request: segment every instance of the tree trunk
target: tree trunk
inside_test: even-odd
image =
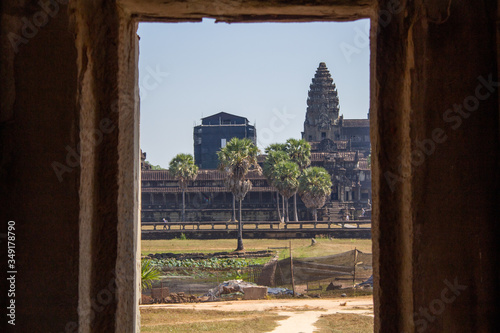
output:
[[[282,219],[279,205],[280,203],[279,196],[279,192],[276,192],[277,208],[279,221],[282,222]]]
[[[294,196],[294,217],[295,221],[299,221],[298,217],[297,208],[297,193],[295,193]]]
[[[282,209],[283,215],[282,213],[283,218],[283,222],[287,221],[286,220],[286,216],[287,216],[285,209],[285,198],[282,194]]]
[[[241,209],[242,204],[242,200],[239,200],[239,212],[238,231],[238,240],[237,247],[236,251],[243,251],[244,249],[242,237],[242,228],[243,230],[242,223],[242,207]]]
[[[183,202],[182,207],[182,222],[185,222],[185,190],[183,190],[182,193],[182,198]]]
[[[286,202],[286,222],[289,222],[289,199],[287,199]]]
[[[317,209],[315,208],[313,208],[314,221],[317,222]]]
[[[235,222],[236,220],[236,211],[235,204],[236,206],[235,200],[235,196],[233,193],[233,207],[232,222]]]

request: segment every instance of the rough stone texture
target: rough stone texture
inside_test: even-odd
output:
[[[82,262],[80,266],[80,285],[81,295],[79,311],[80,330],[115,331],[115,322],[111,319],[116,314],[117,302],[117,289],[113,288],[116,274],[115,267],[117,260],[117,233],[118,209],[117,205],[118,187],[117,181],[118,169],[118,113],[116,107],[118,100],[117,82],[118,66],[118,55],[116,43],[110,45],[109,40],[118,38],[118,29],[119,19],[113,2],[96,2],[76,1],[71,4],[71,10],[74,14],[76,46],[79,53],[78,61],[80,82],[78,96],[81,124],[80,141],[82,148],[82,169],[80,193],[80,204],[86,209],[80,217],[80,238]],[[105,293],[108,297],[93,308],[92,303],[97,301],[97,296]],[[109,123],[109,130],[100,130],[99,126],[102,121]],[[98,130],[101,132],[100,140],[96,140],[97,135],[88,135]]]
[[[446,111],[476,95],[480,76],[498,81],[495,48],[495,23],[496,3],[492,1],[476,3],[453,1],[416,1],[405,4],[400,14],[393,15],[390,24],[380,28],[374,48],[376,66],[372,78],[372,119],[374,224],[375,288],[376,332],[489,332],[498,331],[498,324],[493,315],[498,309],[498,245],[498,89],[493,88],[489,97],[480,102],[476,111],[454,128],[458,121],[446,121]],[[468,288],[453,294],[445,281],[455,282]],[[428,319],[420,312],[427,308],[430,314]],[[463,117],[451,111],[448,116]],[[483,87],[480,94],[488,91]]]
[[[141,172],[140,161],[139,128],[140,121],[139,110],[138,66],[139,52],[137,32],[137,22],[130,20],[129,14],[124,11],[120,11],[119,46],[119,125],[118,150],[119,154],[118,166],[119,168],[118,179],[119,188],[118,195],[118,255],[116,264],[118,309],[117,313],[116,332],[133,332],[140,331],[140,324],[138,306],[141,293],[140,268],[141,251],[140,246],[141,235],[140,220],[140,182]]]
[[[137,26],[124,11],[118,10],[114,2],[104,1],[91,4],[86,1],[73,3],[76,31],[76,44],[80,54],[79,59],[81,83],[79,92],[82,124],[89,124],[81,133],[82,146],[88,149],[88,154],[82,153],[83,158],[90,157],[88,163],[83,163],[80,193],[82,207],[88,207],[89,214],[81,219],[80,238],[82,255],[80,288],[80,330],[130,332],[140,329],[136,314],[140,292],[138,274],[140,265],[138,220],[139,194],[137,190],[139,182],[139,129],[137,73],[138,50],[136,32]],[[103,135],[101,140],[85,145],[89,133],[96,129]],[[97,308],[92,304],[104,298]]]
[[[214,18],[221,22],[256,22],[271,21],[280,22],[348,20],[352,20],[367,17],[372,13],[375,0],[318,0],[313,2],[302,0],[273,0],[267,1],[253,0],[249,1],[239,0],[208,1],[200,0],[177,1],[172,0],[119,0],[120,4],[129,9],[133,15],[142,21],[198,21],[205,17]]]
[[[130,18],[149,20],[198,20],[205,15],[223,21],[298,21],[360,18],[375,13],[370,1],[253,1],[175,1],[143,0],[95,1],[75,0],[50,17],[14,51],[9,40],[10,32],[22,36],[23,24],[41,10],[37,0],[3,0],[0,5],[0,73],[3,81],[0,87],[0,217],[5,234],[5,221],[16,220],[17,308],[16,331],[74,331],[78,321],[80,332],[130,332],[138,330],[138,295],[138,243],[139,171],[136,22]],[[479,77],[498,81],[497,1],[401,1],[395,3],[380,0],[372,21],[371,100],[371,128],[373,185],[375,325],[376,332],[410,332],[421,331],[432,332],[500,332],[495,316],[500,308],[498,298],[499,208],[498,185],[499,139],[498,86],[479,87]],[[473,101],[477,93],[490,95],[482,98],[473,112],[452,113],[453,106]],[[97,145],[91,139],[104,118],[109,120],[106,131]],[[53,161],[67,166],[60,182],[53,168]],[[456,282],[467,289],[452,291],[447,284]],[[429,309],[430,319],[421,316],[420,309]],[[0,294],[6,295],[5,284],[1,284]],[[74,155],[79,143],[82,155]],[[429,145],[429,138],[442,142]],[[1,272],[6,272],[4,259]]]
[[[79,251],[78,236],[79,198],[78,194],[80,171],[75,160],[68,156],[67,147],[76,147],[79,135],[79,119],[76,105],[77,77],[76,51],[66,7],[62,5],[58,14],[48,19],[44,26],[30,32],[25,43],[20,44],[16,54],[7,36],[22,36],[23,19],[32,22],[34,15],[41,10],[36,1],[21,1],[7,0],[0,3],[0,38],[1,42],[0,61],[0,216],[1,234],[7,233],[7,221],[15,220],[16,248],[16,326],[8,326],[18,332],[35,332],[63,331],[66,325],[76,325],[77,320]],[[4,332],[7,325],[5,314],[7,295],[5,279],[7,259],[7,239],[2,236],[0,244],[1,263],[0,284],[2,315],[0,330]],[[51,165],[55,162],[70,166],[60,182]]]
[[[306,115],[304,123],[304,132],[302,132],[302,139],[317,142],[327,139],[334,141],[340,140],[339,107],[339,99],[335,84],[325,63],[321,62],[312,81],[308,94]]]
[[[243,289],[244,294],[244,298],[242,299],[248,300],[252,300],[265,299],[267,295],[267,287],[263,286],[257,286],[253,287],[248,287]]]

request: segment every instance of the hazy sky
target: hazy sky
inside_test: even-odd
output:
[[[307,96],[311,81],[320,62],[325,62],[337,86],[340,103],[340,112],[346,118],[366,118],[369,108],[369,69],[368,20],[343,23],[297,23],[215,24],[213,20],[207,19],[200,23],[141,23],[138,32],[140,37],[139,84],[141,91],[141,147],[152,164],[167,167],[171,159],[178,153],[193,153],[193,126],[200,123],[200,119],[222,111],[246,117],[257,126],[258,145],[261,150],[271,143],[285,141],[289,138],[300,138],[305,117]]]

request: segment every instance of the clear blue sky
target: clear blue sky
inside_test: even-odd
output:
[[[201,23],[141,23],[138,32],[140,37],[139,84],[141,91],[141,147],[152,164],[167,167],[171,159],[178,153],[193,153],[193,126],[200,123],[201,118],[222,111],[246,117],[257,126],[258,145],[261,150],[271,143],[285,141],[289,138],[300,138],[306,111],[306,101],[311,81],[320,62],[325,62],[337,86],[340,103],[340,112],[347,118],[366,118],[369,108],[369,47],[367,41],[368,20],[343,23],[276,23],[234,24],[216,23],[210,19],[206,19]]]

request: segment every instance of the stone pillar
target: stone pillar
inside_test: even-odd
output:
[[[139,270],[138,254],[139,242],[139,190],[140,174],[137,78],[137,25],[111,1],[42,1],[30,0],[22,2],[7,0],[0,7],[0,35],[2,46],[0,57],[0,70],[3,83],[0,88],[0,145],[1,149],[0,178],[0,215],[2,221],[15,220],[17,237],[16,252],[18,274],[16,280],[16,332],[60,332],[64,331],[97,332],[132,332],[139,329],[138,312],[139,281],[136,274]]]
[[[92,1],[77,0],[70,2],[75,38],[74,47],[77,51],[78,80],[77,103],[80,119],[80,138],[83,148],[82,169],[80,193],[80,206],[86,208],[80,215],[79,328],[80,332],[133,332],[139,330],[138,301],[140,282],[138,276],[140,261],[139,200],[140,168],[138,86],[137,62],[138,58],[137,24],[113,1]],[[102,141],[97,144],[88,144],[89,134],[104,124],[106,128]],[[112,297],[97,309],[93,304],[105,294]]]
[[[0,133],[0,231],[3,235],[0,243],[2,259],[0,276],[3,280],[0,284],[2,315],[0,331],[31,332],[61,332],[68,329],[73,331],[78,325],[79,278],[79,221],[82,217],[81,209],[81,162],[77,147],[80,140],[79,128],[82,124],[76,100],[78,85],[77,53],[67,5],[59,5],[53,17],[44,13],[36,0],[21,1],[5,0],[0,4],[0,38],[1,42],[0,63]],[[6,279],[7,265],[7,221],[14,221],[15,251],[16,288],[15,292],[16,308],[15,327],[7,324],[6,309],[8,300]],[[43,27],[34,25],[35,14],[39,20],[37,24],[45,23]]]
[[[380,21],[372,20],[372,50],[375,54],[372,64],[371,135],[373,154],[373,229],[375,324],[375,332],[498,332],[498,291],[499,243],[498,202],[499,120],[496,30],[497,2],[434,1],[404,2],[387,17],[387,1],[380,1]]]

